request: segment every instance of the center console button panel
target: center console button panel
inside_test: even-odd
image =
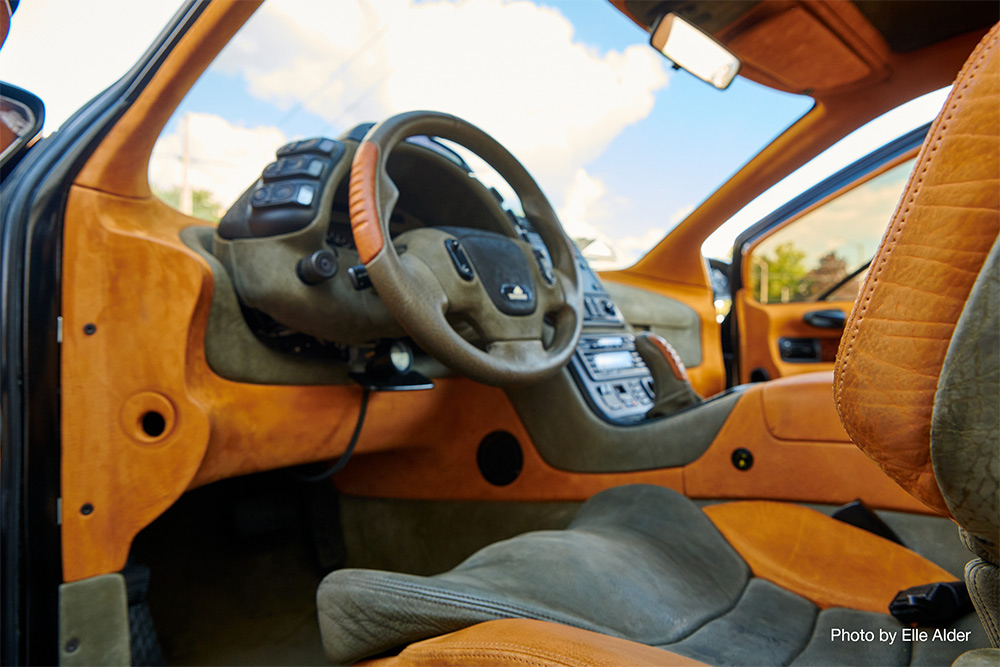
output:
[[[642,420],[652,404],[654,396],[650,372],[636,351],[634,336],[626,333],[601,334],[585,333],[581,337],[578,347],[571,360],[570,368],[573,376],[592,409],[607,420],[617,422],[632,422]]]

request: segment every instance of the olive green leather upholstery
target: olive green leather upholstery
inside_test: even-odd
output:
[[[931,453],[936,477],[950,511],[960,525],[963,539],[976,557],[966,568],[966,579],[972,599],[994,647],[1000,645],[1000,559],[998,555],[1000,511],[998,507],[998,489],[1000,485],[1000,453],[997,434],[1000,421],[1000,303],[1000,246],[995,243],[959,320],[947,354],[936,394],[931,434]]]
[[[335,664],[346,663],[486,621],[507,618],[528,618],[560,623],[661,648],[711,664],[947,664],[967,650],[987,645],[987,639],[975,614],[966,615],[954,627],[971,632],[966,642],[885,643],[831,640],[831,628],[900,634],[901,625],[887,614],[833,608],[822,610],[806,599],[756,577],[701,510],[692,501],[675,492],[655,486],[635,485],[607,490],[588,500],[567,530],[531,532],[484,548],[451,571],[430,578],[367,570],[339,570],[327,576],[317,592],[320,625],[328,658]]]

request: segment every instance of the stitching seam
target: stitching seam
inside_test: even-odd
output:
[[[879,251],[880,260],[878,268],[873,276],[866,281],[864,301],[853,323],[851,337],[848,342],[838,378],[836,395],[838,412],[842,413],[843,386],[852,351],[882,271],[891,255],[906,224],[906,220],[939,147],[944,139],[954,114],[983,62],[992,50],[996,42],[997,27],[993,27],[986,39],[978,48],[979,54],[975,59],[966,65],[958,75],[958,79],[962,79],[968,71],[968,76],[959,91],[953,92],[949,99],[949,111],[947,116],[940,121],[940,126],[935,128],[934,143],[927,152],[918,177],[908,188],[910,193],[904,210],[893,221],[895,228],[885,244],[885,252]]]

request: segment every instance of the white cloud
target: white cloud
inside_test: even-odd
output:
[[[556,212],[565,230],[570,237],[594,239],[603,235],[595,223],[602,216],[601,202],[606,193],[606,185],[599,179],[591,176],[582,168],[578,168],[574,174],[573,180],[567,189],[563,206]]]
[[[400,0],[367,4],[344,2],[321,4],[302,0],[266,4],[243,30],[238,41],[221,59],[222,66],[245,77],[251,94],[289,109],[300,107],[329,121],[332,133],[362,121],[377,120],[407,109],[433,109],[456,114],[485,129],[521,159],[547,192],[564,192],[577,170],[596,158],[625,127],[646,117],[652,109],[656,92],[669,81],[663,59],[644,43],[602,54],[573,41],[573,27],[558,11],[523,1],[479,0],[454,3]],[[280,45],[296,43],[294,55]],[[336,26],[335,39],[329,38],[331,26]]]
[[[661,228],[648,228],[643,234],[624,237],[616,240],[614,244],[616,259],[614,263],[606,266],[594,266],[599,270],[631,266],[653,246],[665,236],[665,230]]]
[[[188,142],[190,157],[188,176],[192,189],[210,190],[216,200],[226,208],[256,180],[264,166],[275,159],[275,150],[288,141],[283,132],[275,127],[246,128],[233,125],[219,116],[191,112],[188,116]],[[183,179],[183,143],[184,123],[180,122],[173,133],[161,136],[154,148],[150,164],[149,177],[152,184],[165,188],[180,186]]]
[[[669,83],[666,61],[640,41],[622,51],[600,51],[574,41],[574,26],[556,10],[524,0],[459,0],[455,2],[404,0],[350,1],[284,0],[265,4],[213,64],[214,69],[243,77],[249,93],[280,108],[290,117],[302,110],[328,121],[330,135],[363,121],[378,120],[406,109],[431,108],[462,116],[493,135],[522,161],[550,197],[572,233],[594,232],[610,242],[631,203],[585,170],[625,128],[650,114],[657,93]],[[93,0],[85,3],[38,0],[23,4],[15,16],[12,34],[0,56],[1,77],[41,94],[48,107],[47,130],[54,129],[77,108],[128,70],[176,9],[179,0]],[[187,174],[194,188],[210,190],[227,207],[273,158],[274,148],[286,140],[280,115],[267,127],[240,127],[210,114],[191,114],[190,145],[192,160]],[[164,188],[180,184],[182,143],[179,129],[159,139],[150,166],[150,180]]]
[[[95,0],[68,3],[64,0],[33,0],[21,4],[12,18],[10,34],[0,53],[0,78],[34,93],[42,99],[46,107],[45,133],[53,132],[77,109],[128,71],[180,5],[179,0]]]

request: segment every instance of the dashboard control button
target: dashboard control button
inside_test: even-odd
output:
[[[277,180],[306,177],[319,179],[323,172],[326,164],[321,158],[308,156],[285,157],[273,162],[265,167],[262,173],[263,181],[267,183]]]
[[[266,187],[258,187],[253,193],[251,197],[251,204],[256,207],[263,206],[267,204],[270,193],[270,189]]]
[[[308,208],[312,206],[316,198],[317,186],[311,183],[289,182],[278,182],[278,183],[258,185],[252,194],[250,200],[251,206],[255,209],[283,206],[300,207]]]
[[[343,144],[339,141],[332,139],[319,137],[292,142],[278,149],[276,153],[277,157],[282,158],[295,155],[307,154],[311,153],[331,157],[338,159],[343,152],[344,148]]]
[[[619,399],[617,395],[609,385],[599,385],[598,390],[605,404],[609,409],[614,411],[623,409],[625,407]]]
[[[351,267],[347,270],[349,278],[355,290],[361,291],[370,288],[372,284],[366,268],[364,265],[357,265]]]
[[[454,239],[449,239],[445,241],[445,246],[454,265],[460,277],[465,280],[470,281],[474,278],[473,268],[461,246],[458,240]]]
[[[614,394],[624,407],[629,408],[633,408],[639,403],[631,394],[631,393],[624,384],[615,384],[613,387]]]
[[[277,204],[288,203],[292,201],[296,192],[295,187],[290,185],[280,185],[272,187],[270,201],[271,204]]]
[[[303,185],[298,188],[295,201],[302,206],[310,206],[314,200],[315,194],[315,188],[307,185]]]

